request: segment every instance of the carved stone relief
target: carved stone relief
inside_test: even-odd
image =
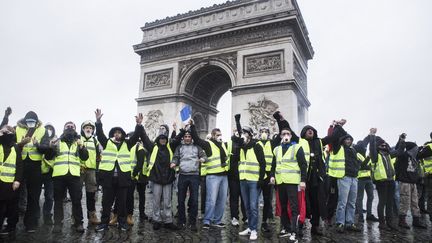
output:
[[[145,72],[144,79],[144,90],[156,88],[162,88],[171,87],[172,83],[172,76],[173,70],[171,69],[165,69],[167,70],[162,70],[146,73]]]
[[[229,66],[234,70],[234,73],[236,73],[237,67],[237,55],[236,51],[231,53],[225,53],[217,55],[205,57],[206,58],[199,58],[191,59],[179,62],[179,77],[183,77],[183,76],[187,71],[190,68],[199,62],[213,59],[214,60],[219,60],[223,62]]]
[[[278,132],[276,120],[272,116],[274,112],[278,110],[279,106],[278,104],[268,99],[264,95],[258,99],[258,102],[248,102],[248,107],[247,109],[250,115],[249,125],[254,129],[254,131],[258,132],[260,128],[264,127],[268,127],[271,133],[276,133]]]
[[[295,56],[294,59],[294,71],[293,75],[295,79],[306,94],[307,94],[307,77],[305,73],[299,63],[298,59]]]
[[[274,52],[252,55],[244,57],[244,76],[249,76],[259,74],[259,75],[279,73],[280,72],[284,72],[284,68],[283,51]]]
[[[162,111],[160,110],[150,110],[146,115],[145,114],[146,118],[144,125],[146,130],[147,135],[149,136],[150,140],[154,140],[158,134],[158,132],[160,125],[164,124],[163,115]]]

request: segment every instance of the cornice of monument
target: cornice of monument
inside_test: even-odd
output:
[[[258,22],[274,19],[285,18],[288,16],[295,17],[301,35],[304,40],[304,44],[309,53],[306,55],[312,57],[314,53],[303,18],[298,7],[296,0],[238,0],[234,1],[228,1],[222,4],[216,4],[210,7],[204,8],[175,16],[147,23],[141,28],[144,33],[142,43],[134,45],[134,49],[137,53],[143,49],[153,46],[176,41],[183,39],[198,37],[204,34],[224,30],[232,29]]]

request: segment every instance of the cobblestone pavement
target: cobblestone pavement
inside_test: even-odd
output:
[[[65,220],[62,234],[51,234],[52,226],[41,226],[36,233],[27,233],[24,231],[21,217],[18,227],[15,238],[3,240],[3,242],[25,242],[29,243],[50,242],[157,242],[161,243],[166,242],[248,242],[248,238],[238,236],[238,231],[246,228],[241,224],[239,228],[229,225],[224,229],[218,229],[202,230],[201,227],[197,233],[192,232],[188,229],[174,232],[163,228],[158,231],[154,231],[151,224],[147,221],[143,223],[139,223],[137,207],[134,214],[135,224],[129,232],[121,232],[115,227],[110,227],[109,231],[104,233],[99,232],[95,232],[93,226],[89,226],[83,234],[76,233],[71,227],[71,203],[65,203]],[[303,238],[298,242],[432,242],[431,233],[432,226],[428,216],[423,216],[428,225],[428,230],[415,229],[407,230],[401,230],[397,232],[380,232],[378,228],[378,223],[373,223],[367,222],[363,225],[363,231],[358,233],[348,233],[340,234],[335,231],[334,227],[327,227],[325,230],[326,236],[320,237],[311,237],[310,233],[306,230]],[[278,239],[277,234],[279,230],[279,220],[277,217],[272,224],[273,233],[267,234],[260,234],[258,242],[286,242],[286,239]],[[148,216],[151,211],[150,201],[153,194],[147,194],[147,205],[146,209]],[[225,222],[229,224],[229,207],[227,206],[225,217]],[[173,208],[176,209],[176,197],[173,200]],[[100,192],[97,208],[100,208],[100,200],[101,196]],[[87,227],[87,219],[85,219],[84,226]],[[85,198],[83,198],[83,204],[85,206]],[[307,222],[307,229],[311,226]],[[86,215],[85,207],[83,206],[84,213]],[[139,204],[136,199],[135,204]],[[374,200],[375,205],[377,200]]]

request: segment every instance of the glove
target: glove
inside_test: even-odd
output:
[[[136,168],[135,168],[132,174],[132,177],[135,178],[137,178],[135,177],[139,174],[139,170]]]
[[[273,115],[273,116],[276,120],[280,120],[281,118],[280,111],[276,111]]]
[[[235,117],[235,121],[237,122],[241,121],[240,120],[241,115],[239,114],[237,114],[233,117]]]
[[[406,139],[406,133],[402,133],[399,137],[399,139],[404,140]]]

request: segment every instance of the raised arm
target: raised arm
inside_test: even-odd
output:
[[[201,139],[198,135],[194,124],[191,122],[190,126],[192,139],[193,139],[194,143],[201,147],[205,152],[208,157],[211,157],[212,155],[211,147],[210,146],[209,142],[206,141]]]
[[[291,141],[293,141],[297,143],[299,142],[299,138],[295,132],[294,132],[290,126],[289,122],[286,120],[284,118],[280,112],[281,111],[276,111],[273,115],[273,116],[276,120],[278,125],[279,133],[281,132],[282,128],[287,128],[292,131],[291,132],[292,136]]]
[[[99,141],[103,148],[104,149],[105,149],[108,141],[108,139],[105,135],[103,131],[103,126],[101,120],[103,114],[101,111],[101,109],[96,109],[95,113],[96,119],[96,124],[95,122],[96,130],[96,135]]]
[[[369,147],[370,157],[372,162],[375,163],[378,161],[378,153],[376,141],[376,134],[377,130],[376,128],[372,128],[370,129],[369,140]]]
[[[135,115],[136,124],[134,132],[127,142],[128,148],[130,149],[138,143],[140,136],[143,132],[144,129],[142,125],[143,117],[142,113],[139,113],[136,117]]]
[[[5,113],[2,121],[0,125],[0,129],[5,125],[7,125],[9,120],[9,117],[12,112],[12,109],[10,107],[6,107],[8,108],[5,111]]]

